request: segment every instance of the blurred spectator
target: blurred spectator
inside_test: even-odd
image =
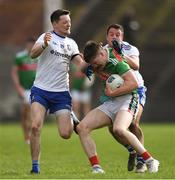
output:
[[[33,46],[35,41],[33,38],[28,38],[30,39],[27,39],[25,44],[25,48],[24,50],[17,53],[12,67],[12,80],[16,89],[17,92],[21,100],[21,121],[22,127],[24,134],[25,141],[29,144],[30,142],[31,124],[30,115],[30,101],[29,103],[30,90],[33,84],[35,78],[36,70],[36,63],[30,58],[29,54]]]
[[[71,86],[71,90],[73,106],[73,110],[78,118],[80,119],[86,115],[91,109],[91,88],[94,82],[94,78],[92,75],[91,81],[81,72],[75,64],[71,64],[71,68],[70,75],[71,79],[70,82]]]
[[[124,34],[125,39],[124,40],[129,42],[134,45],[138,44],[137,43],[137,36],[139,28],[139,23],[136,18],[135,9],[133,7],[129,7],[124,14],[122,18],[120,23],[123,27],[125,31],[125,36]]]

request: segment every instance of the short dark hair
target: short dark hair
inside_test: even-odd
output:
[[[100,48],[102,47],[100,43],[95,43],[97,42],[91,40],[89,41],[85,44],[83,52],[84,58],[84,60],[88,63],[90,63],[97,55]]]
[[[62,9],[58,9],[52,13],[50,17],[50,19],[52,23],[55,21],[57,22],[59,20],[60,16],[65,15],[70,15],[70,11]]]
[[[116,29],[120,29],[123,33],[124,31],[124,29],[122,25],[118,24],[112,24],[108,26],[106,33],[108,34],[110,29],[112,28]]]

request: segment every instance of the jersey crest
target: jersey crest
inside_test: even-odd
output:
[[[129,44],[122,44],[122,48],[125,50],[130,50],[131,49],[131,45]]]

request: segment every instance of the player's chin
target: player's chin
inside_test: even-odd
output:
[[[70,29],[66,30],[65,31],[65,35],[70,35]]]

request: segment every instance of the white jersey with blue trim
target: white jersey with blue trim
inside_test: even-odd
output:
[[[79,54],[79,50],[77,45],[75,41],[72,39],[68,37],[62,37],[58,35],[54,32],[51,32],[52,37],[47,48],[46,48],[38,58],[38,63],[36,77],[34,82],[34,86],[47,91],[58,92],[65,91],[69,91],[69,72],[68,74],[69,69],[69,65],[71,60],[73,56]],[[36,42],[37,43],[44,43],[44,37],[45,33],[40,36]]]
[[[131,56],[135,56],[139,57],[139,53],[140,54],[138,49],[134,46],[128,43],[129,42],[122,41],[122,51],[124,55]],[[138,82],[139,87],[145,86],[144,85],[144,81],[142,75],[138,72],[140,71],[134,71]]]

